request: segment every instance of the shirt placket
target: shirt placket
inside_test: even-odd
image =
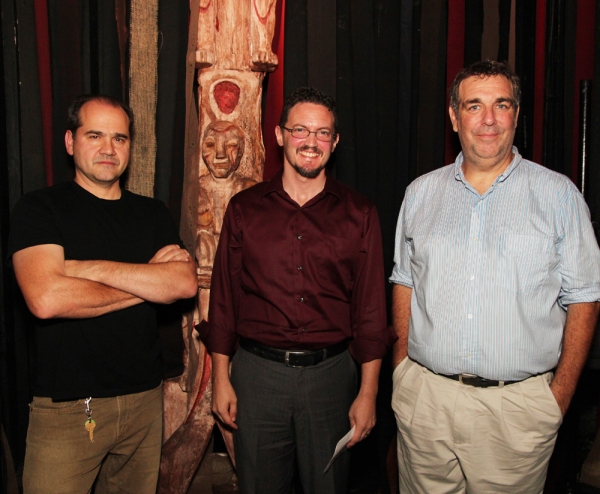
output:
[[[475,373],[478,366],[478,356],[476,352],[478,345],[478,334],[477,329],[482,322],[478,320],[479,314],[477,309],[478,305],[479,289],[478,287],[481,282],[481,265],[484,247],[484,229],[483,227],[486,198],[477,196],[471,205],[468,245],[467,265],[467,291],[466,304],[464,318],[465,318],[463,336],[463,350],[465,358],[465,366],[470,372]]]
[[[305,305],[307,301],[306,282],[306,232],[302,225],[306,223],[303,220],[304,213],[302,209],[299,209],[294,216],[292,224],[292,233],[293,237],[292,241],[293,261],[295,267],[294,286],[293,294],[296,307],[296,328],[298,338],[301,342],[307,330],[305,322],[305,315],[306,309]]]

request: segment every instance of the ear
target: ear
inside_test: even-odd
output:
[[[515,114],[515,127],[517,127],[518,123],[518,119],[520,107],[518,107]]]
[[[457,117],[452,107],[449,107],[449,114],[452,125],[453,130],[458,133]]]
[[[67,130],[65,134],[65,144],[67,152],[69,155],[73,155],[73,143],[74,139],[73,134],[71,130]]]
[[[283,146],[283,135],[281,127],[277,126],[276,125],[275,130],[276,138],[279,146]]]
[[[332,147],[331,151],[332,153],[335,149],[339,141],[340,133],[336,134],[336,137],[334,141],[332,141]]]

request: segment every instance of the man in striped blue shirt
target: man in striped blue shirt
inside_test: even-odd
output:
[[[519,79],[505,63],[478,62],[458,73],[451,88],[449,115],[463,147],[455,163],[420,177],[408,187],[397,225],[395,263],[390,281],[394,283],[393,297],[394,325],[399,338],[395,348],[394,393],[392,402],[398,426],[398,449],[401,491],[405,493],[455,493],[542,492],[548,464],[560,423],[569,405],[587,354],[598,316],[600,293],[600,254],[583,197],[568,178],[522,158],[513,143],[519,110],[520,92]]]

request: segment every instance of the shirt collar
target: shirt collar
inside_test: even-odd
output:
[[[521,155],[520,155],[516,146],[512,146],[512,153],[514,154],[513,158],[511,162],[504,172],[497,177],[494,183],[497,183],[505,181],[519,165],[521,163],[522,159]],[[454,166],[454,174],[456,179],[466,184],[468,183],[464,177],[464,173],[462,169],[462,165],[464,157],[462,151],[461,151],[457,157]]]
[[[326,176],[326,182],[323,191],[308,202],[312,202],[315,198],[323,196],[329,193],[334,195],[340,199],[343,195],[341,183],[334,179],[327,170],[325,170]],[[276,192],[288,196],[283,187],[282,180],[283,170],[280,170],[275,176],[268,181],[268,185],[263,192],[263,197],[268,194]]]

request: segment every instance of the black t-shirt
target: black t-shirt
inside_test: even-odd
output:
[[[150,302],[89,319],[57,319],[36,321],[36,353],[37,368],[33,395],[65,400],[86,397],[108,397],[144,391],[158,386],[162,376],[159,339],[155,308]],[[12,213],[8,255],[31,246],[48,244],[62,245],[66,260],[106,260],[130,263],[147,263],[159,249],[169,244],[181,244],[175,225],[167,209],[160,201],[133,194],[123,189],[120,200],[106,200],[98,198],[73,182],[69,182],[26,194],[16,204]]]

